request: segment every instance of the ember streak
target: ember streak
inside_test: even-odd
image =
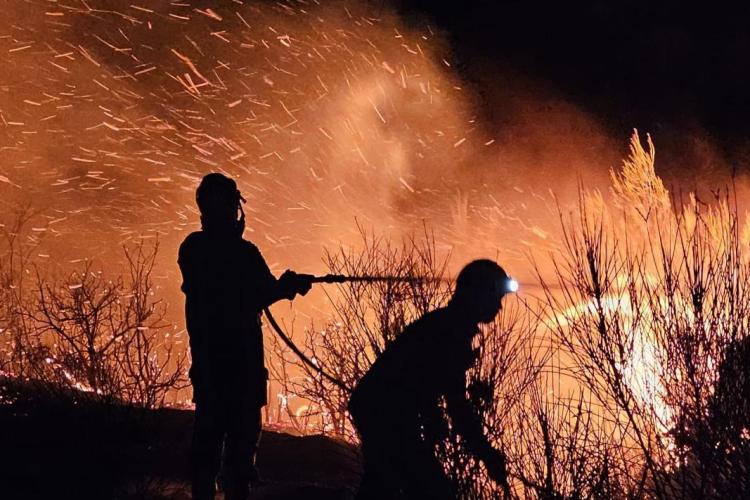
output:
[[[352,239],[357,230],[355,221],[396,234],[419,228],[424,221],[441,231],[441,240],[474,256],[503,251],[518,259],[526,245],[544,246],[550,230],[542,196],[548,187],[528,182],[544,178],[563,156],[566,168],[592,168],[603,156],[615,161],[617,150],[584,115],[559,102],[547,114],[535,107],[512,111],[513,124],[501,133],[486,130],[475,118],[476,99],[455,72],[449,48],[430,26],[407,28],[388,10],[335,2],[320,6],[240,2],[208,7],[198,1],[127,5],[111,0],[83,2],[10,2],[2,15],[0,105],[3,162],[0,168],[0,190],[5,201],[29,203],[43,212],[36,236],[45,236],[41,253],[57,263],[86,258],[111,259],[121,242],[158,235],[161,240],[165,290],[171,302],[179,299],[171,263],[180,236],[197,225],[192,201],[196,180],[208,170],[222,170],[236,178],[249,201],[250,230],[278,271],[289,265],[319,267],[320,247]],[[584,132],[559,140],[572,119]],[[499,241],[498,231],[505,231],[513,241]]]

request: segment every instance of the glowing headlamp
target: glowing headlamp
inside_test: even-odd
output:
[[[519,284],[516,280],[509,277],[508,277],[505,283],[506,293],[513,293],[517,292],[519,288]]]

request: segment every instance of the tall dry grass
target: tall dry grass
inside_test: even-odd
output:
[[[601,193],[581,188],[577,205],[559,210],[561,237],[557,251],[531,257],[542,293],[518,297],[479,338],[480,360],[467,381],[467,393],[483,416],[487,433],[507,454],[514,496],[525,498],[705,498],[746,494],[749,389],[744,372],[750,370],[750,348],[748,344],[748,256],[742,221],[729,189],[706,201],[693,194],[672,196],[656,174],[654,145],[648,137],[645,147],[636,132],[622,169],[613,170],[611,193]],[[448,261],[438,257],[430,236],[397,244],[367,235],[361,251],[329,255],[329,271],[344,274],[392,274],[409,278],[424,276],[436,279],[418,287],[415,280],[371,286],[359,284],[343,285],[335,297],[333,317],[307,329],[304,345],[317,362],[352,387],[405,324],[445,301],[451,287],[443,282]],[[303,421],[318,431],[356,439],[345,411],[347,393],[321,379],[317,371],[292,360],[279,346],[277,372],[284,393],[310,402]],[[438,453],[466,498],[494,498],[499,494],[478,463],[461,448],[459,436],[448,436]],[[304,375],[294,380],[288,376],[289,364]]]

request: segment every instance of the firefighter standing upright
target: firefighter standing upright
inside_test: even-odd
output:
[[[219,173],[205,175],[197,190],[196,199],[201,215],[202,230],[190,234],[180,246],[178,262],[183,276],[182,289],[186,296],[186,319],[192,358],[190,374],[196,408],[191,457],[191,472],[193,499],[214,499],[215,483],[224,450],[225,498],[230,500],[247,499],[250,486],[258,477],[254,464],[255,454],[261,430],[261,409],[266,403],[267,372],[264,366],[260,313],[263,308],[281,299],[292,299],[297,294],[305,295],[311,286],[310,277],[287,271],[278,280],[274,277],[256,246],[242,238],[244,227],[243,199],[233,180]]]

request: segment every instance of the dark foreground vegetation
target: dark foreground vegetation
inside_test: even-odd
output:
[[[188,461],[193,411],[166,408],[151,410],[131,406],[99,402],[79,395],[74,391],[52,394],[36,385],[0,376],[0,497],[6,499],[189,499]],[[266,430],[261,441],[258,464],[265,482],[253,498],[270,499],[279,498],[340,499],[350,497],[360,474],[359,458],[355,447],[338,440],[321,436],[298,436]]]

